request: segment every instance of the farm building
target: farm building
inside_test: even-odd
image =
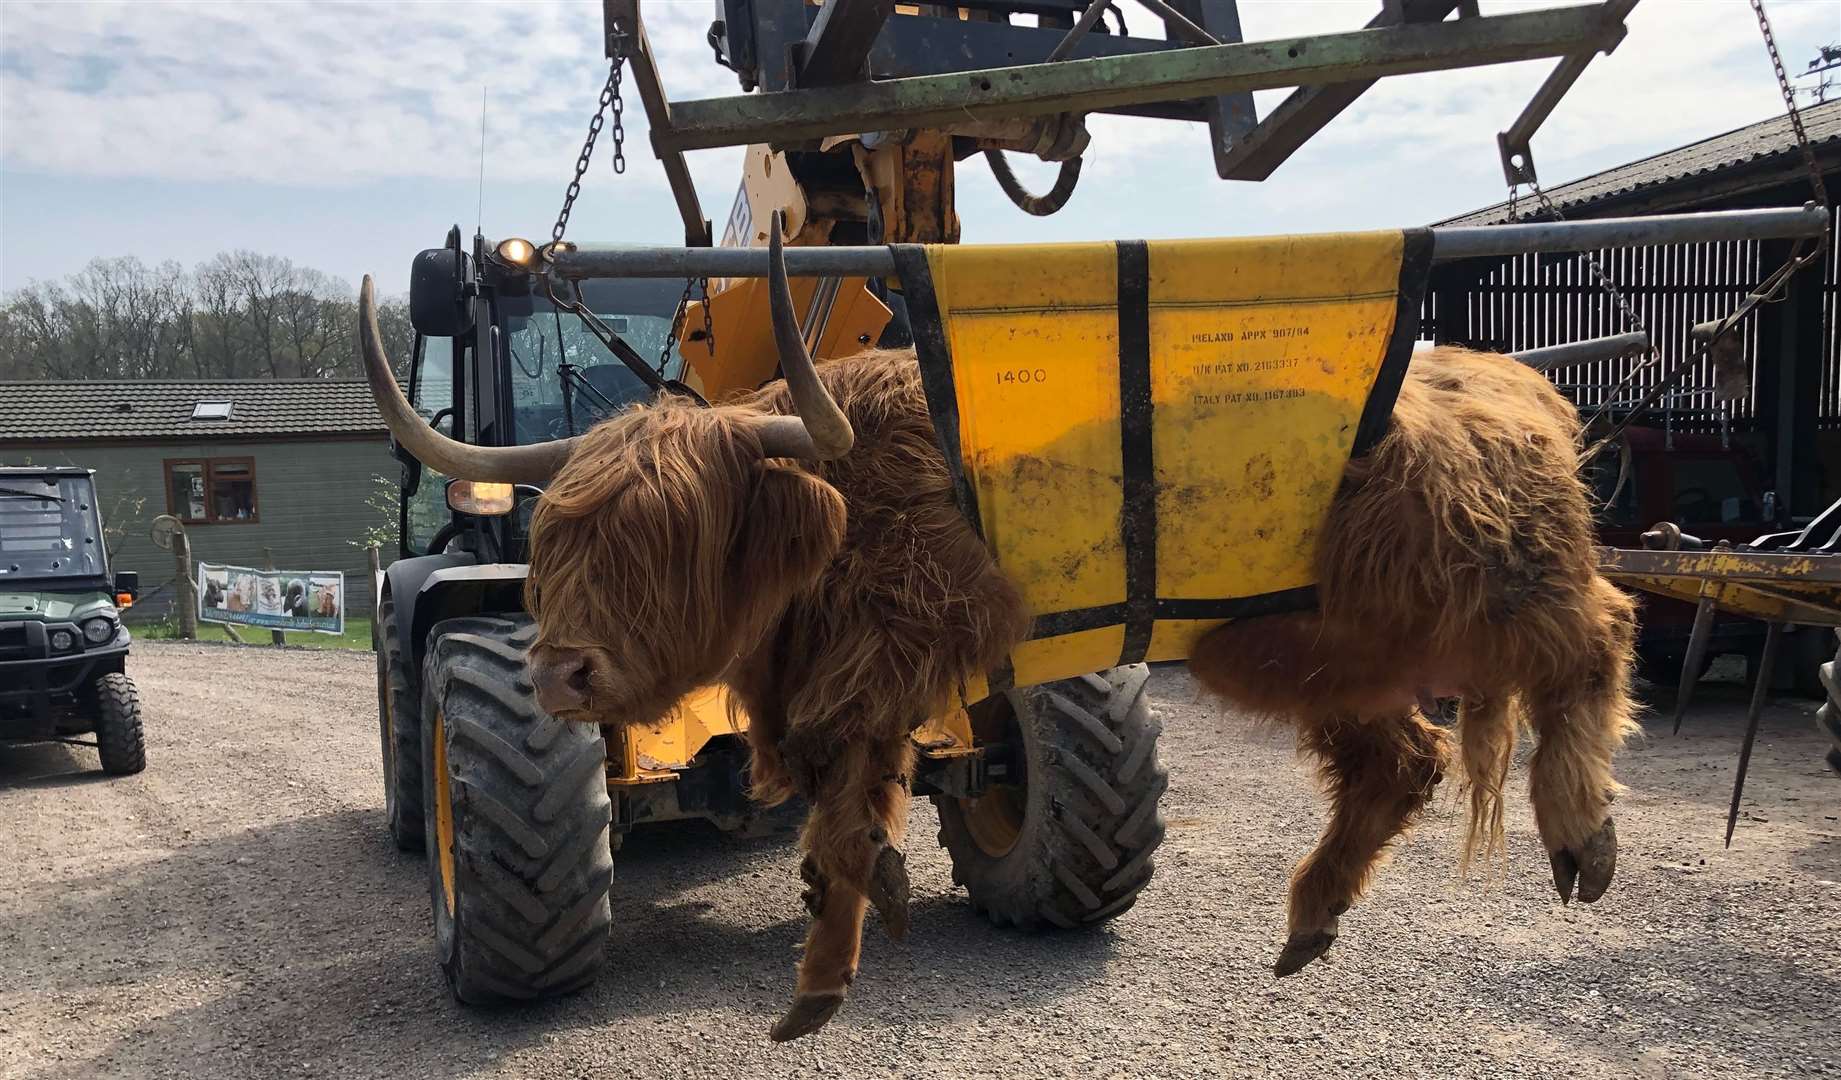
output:
[[[1600,538],[1617,546],[1640,547],[1640,532],[1666,519],[1704,540],[1744,542],[1770,530],[1799,528],[1841,495],[1841,345],[1838,340],[1841,265],[1833,245],[1793,277],[1781,302],[1760,304],[1740,326],[1746,387],[1722,396],[1714,367],[1703,356],[1630,429],[1618,454],[1607,454],[1592,470],[1596,488],[1605,499]],[[1692,347],[1693,326],[1725,316],[1791,255],[1792,242],[1745,242],[1616,249],[1592,253],[1660,353],[1660,363],[1645,366],[1643,354],[1553,369],[1549,374],[1585,413],[1622,421]],[[1551,205],[1567,220],[1804,204],[1814,197],[1808,171],[1788,117],[1778,116],[1547,189]],[[1567,253],[1472,260],[1436,267],[1422,315],[1421,337],[1500,351],[1537,348],[1639,329],[1608,297],[1584,254]],[[1649,673],[1672,685],[1690,625],[1692,606],[1646,598],[1643,619]],[[1811,149],[1830,193],[1841,192],[1841,103],[1840,99],[1801,110]],[[1501,203],[1437,223],[1441,225],[1485,225],[1553,219],[1554,214],[1526,195],[1517,206]],[[1833,641],[1825,632],[1792,633],[1797,659],[1776,666],[1780,685],[1832,655]],[[1722,617],[1716,624],[1715,650],[1756,654],[1764,627],[1756,621]]]
[[[1841,496],[1841,347],[1836,330],[1841,264],[1833,246],[1793,278],[1783,302],[1760,305],[1741,327],[1750,392],[1738,401],[1718,401],[1713,367],[1703,358],[1645,419],[1669,441],[1677,433],[1702,433],[1747,450],[1760,464],[1764,485],[1787,520],[1806,519]],[[1788,241],[1674,245],[1593,253],[1659,348],[1663,363],[1636,374],[1640,356],[1554,370],[1555,381],[1589,412],[1607,404],[1613,417],[1654,388],[1672,363],[1690,351],[1692,325],[1724,316],[1786,259],[1793,245]],[[1805,204],[1815,196],[1788,117],[1779,116],[1547,189],[1552,205],[1568,220]],[[1546,254],[1453,263],[1436,269],[1424,313],[1423,336],[1509,352],[1632,330],[1604,293],[1582,254]],[[1841,99],[1802,109],[1808,139],[1830,192],[1841,191]],[[1505,202],[1437,223],[1441,225],[1480,225],[1553,218],[1534,198],[1524,196],[1517,208]]]
[[[259,567],[270,554],[280,569],[344,571],[351,616],[368,616],[370,599],[365,551],[355,544],[392,520],[372,503],[400,477],[401,469],[390,453],[386,429],[363,381],[210,381],[0,382],[0,464],[74,465],[96,470],[100,505],[115,569],[139,572],[144,596],[132,614],[143,621],[169,615],[176,596],[174,555],[153,543],[149,525],[163,513],[183,520],[196,561]],[[386,543],[385,561],[397,553]]]

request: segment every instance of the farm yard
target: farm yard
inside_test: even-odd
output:
[[[792,838],[734,840],[698,825],[637,829],[616,855],[609,968],[577,996],[507,1011],[462,1009],[450,997],[432,955],[428,890],[421,858],[399,854],[384,831],[372,656],[359,652],[147,641],[135,650],[151,767],[137,776],[104,780],[89,749],[25,745],[0,754],[0,863],[9,868],[0,917],[0,1075],[21,1080],[130,1077],[1021,1076],[1783,1077],[1841,1075],[1835,1018],[1841,986],[1841,784],[1826,770],[1807,704],[1784,698],[1766,709],[1734,847],[1720,844],[1745,701],[1740,684],[1707,683],[1679,738],[1668,735],[1666,694],[1620,762],[1620,863],[1613,889],[1594,907],[1559,905],[1525,805],[1525,761],[1515,772],[1508,858],[1500,881],[1458,883],[1456,783],[1390,861],[1323,961],[1284,981],[1270,973],[1283,934],[1285,877],[1319,830],[1323,807],[1286,731],[1256,727],[1203,703],[1181,668],[1159,669],[1151,687],[1171,783],[1157,873],[1133,910],[1095,932],[1030,936],[994,930],[972,913],[934,842],[934,809],[917,801],[909,841],[915,922],[906,942],[894,946],[871,924],[861,977],[846,1008],[821,1034],[784,1046],[768,1043],[805,924]],[[211,686],[243,686],[233,705]]]

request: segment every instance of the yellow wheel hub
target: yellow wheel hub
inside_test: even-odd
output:
[[[983,796],[958,800],[968,831],[979,848],[992,858],[1002,858],[1014,848],[1020,837],[1027,814],[1027,783],[991,784]],[[1020,743],[1018,720],[1009,699],[1003,695],[996,695],[968,711],[974,738],[981,743]]]
[[[959,800],[968,831],[979,848],[992,858],[1002,858],[1012,850],[1020,836],[1025,817],[1025,791],[1019,787],[994,784],[983,797]]]
[[[445,740],[443,711],[437,709],[434,716],[434,728],[432,734],[434,749],[436,832],[437,848],[436,853],[445,907],[450,918],[455,914],[455,881],[454,828]]]

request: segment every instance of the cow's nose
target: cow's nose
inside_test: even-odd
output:
[[[531,664],[532,679],[538,703],[544,710],[552,715],[585,710],[589,704],[591,666],[587,655],[580,651],[561,651],[540,659],[533,657]]]

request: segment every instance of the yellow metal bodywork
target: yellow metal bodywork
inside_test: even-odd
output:
[[[711,687],[691,693],[654,727],[607,729],[609,779],[611,783],[644,784],[675,780],[677,770],[690,763],[716,737],[742,734],[747,728],[745,716],[739,708],[730,709],[731,698],[722,687]]]
[[[449,773],[446,748],[443,711],[437,707],[434,714],[434,728],[432,735],[434,753],[436,828],[436,854],[440,879],[442,883],[444,904],[450,919],[455,915],[455,834]]]
[[[686,330],[679,348],[685,360],[685,382],[714,403],[753,391],[776,377],[778,358],[771,331],[767,282],[759,278],[740,279],[718,292],[713,282],[709,307],[716,349],[714,353],[701,329],[703,302],[694,300],[687,308]],[[865,278],[843,279],[813,354],[820,362],[856,354],[878,339],[893,313],[868,290]],[[796,312],[806,313],[820,285],[819,278],[791,278],[790,285]]]
[[[1405,237],[1391,231],[1320,236],[1149,243],[1149,356],[1156,509],[1156,594],[1159,599],[1231,601],[1310,586],[1316,534],[1349,459],[1362,415],[1394,339]],[[963,464],[988,544],[1036,614],[1117,608],[1126,602],[1127,552],[1121,533],[1125,485],[1121,446],[1119,248],[1111,243],[1002,246],[929,246],[925,251],[950,352]],[[1122,623],[1030,640],[1012,653],[1016,686],[1032,685],[1116,666],[1125,638]],[[1196,640],[1222,619],[1161,618],[1154,624],[1147,660],[1185,659]],[[984,696],[982,684],[968,687],[968,701]]]
[[[711,279],[709,302],[694,300],[687,305],[679,348],[685,363],[683,381],[713,403],[755,390],[775,377],[779,356],[773,342],[766,280],[758,278]],[[783,155],[755,145],[745,157],[742,181],[722,238],[723,247],[766,247],[769,241],[767,230],[775,209],[781,212],[787,246],[820,246],[828,242],[834,221],[814,213]],[[821,361],[853,355],[878,339],[893,314],[868,288],[865,277],[841,279],[818,341],[810,343],[814,357]],[[789,283],[796,311],[805,316],[821,288],[819,278],[794,278]],[[715,348],[703,330],[704,309],[708,307]]]

